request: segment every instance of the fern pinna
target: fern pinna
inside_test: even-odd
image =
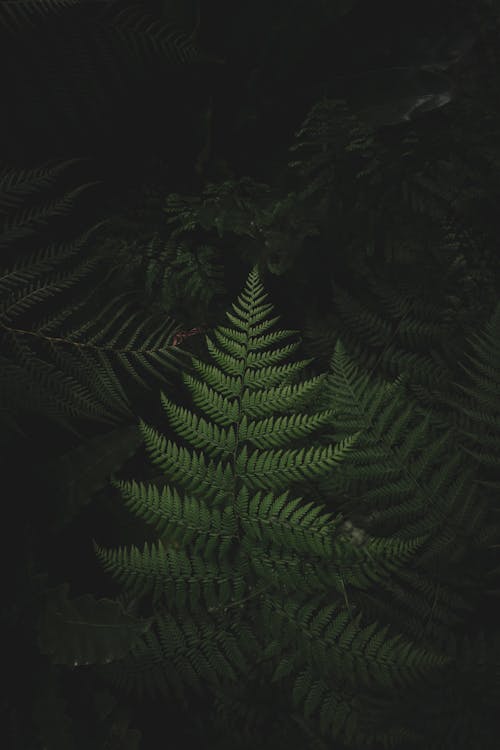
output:
[[[131,511],[157,528],[158,542],[110,551],[95,543],[96,551],[105,568],[126,588],[131,600],[153,609],[151,628],[135,643],[126,658],[110,666],[120,684],[143,691],[155,688],[186,701],[186,687],[215,697],[219,717],[226,711],[228,722],[237,715],[227,707],[237,701],[246,721],[239,721],[236,733],[245,725],[250,738],[257,721],[249,708],[256,688],[263,699],[262,712],[278,722],[291,717],[301,726],[318,729],[318,735],[368,747],[407,735],[395,722],[381,729],[372,724],[360,688],[388,693],[412,683],[446,663],[446,659],[387,632],[388,628],[362,619],[362,613],[351,606],[347,587],[367,589],[413,556],[423,539],[375,540],[361,547],[341,531],[342,516],[326,512],[323,505],[290,497],[290,489],[330,474],[353,450],[359,435],[355,432],[335,444],[310,445],[312,432],[332,419],[332,409],[306,413],[305,406],[324,384],[323,374],[300,382],[297,377],[311,360],[285,362],[299,343],[282,344],[294,331],[272,329],[277,322],[254,266],[237,301],[226,315],[232,327],[218,326],[206,341],[213,365],[193,357],[194,373],[183,376],[194,403],[206,416],[176,405],[163,393],[161,398],[168,420],[186,444],[175,443],[144,422],[140,424],[147,451],[164,474],[165,484],[113,480]]]

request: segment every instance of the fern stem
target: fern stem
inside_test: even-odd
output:
[[[122,353],[125,354],[131,351],[136,351],[136,349],[119,349],[107,346],[101,346],[94,344],[78,342],[60,337],[50,336],[33,331],[12,327],[0,322],[0,327],[11,333],[32,336],[39,339],[53,343],[65,344],[73,346],[80,349],[88,349],[98,351],[111,351],[118,354]],[[140,351],[147,354],[156,352],[165,348],[171,348],[173,345],[168,345],[159,349],[145,349]]]

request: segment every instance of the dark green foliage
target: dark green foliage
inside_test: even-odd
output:
[[[422,728],[405,716],[428,711],[428,690],[437,701],[442,679],[447,680],[459,656],[440,645],[447,631],[465,620],[471,599],[458,593],[457,566],[487,539],[487,506],[475,494],[473,466],[462,466],[464,456],[446,447],[448,435],[437,430],[407,399],[402,380],[384,384],[357,371],[338,341],[326,382],[322,375],[300,382],[296,375],[309,361],[284,364],[297,345],[282,344],[292,331],[277,329],[255,268],[228,316],[229,326],[218,326],[206,343],[214,364],[192,358],[196,375],[183,376],[196,406],[206,414],[202,417],[162,395],[162,403],[171,425],[185,442],[175,443],[141,421],[141,429],[150,459],[162,470],[164,484],[114,480],[130,511],[153,526],[159,541],[111,550],[95,545],[100,561],[148,615],[149,629],[127,653],[101,674],[123,689],[189,701],[192,694],[215,698],[220,718],[231,706],[242,714],[234,727],[252,742],[268,721],[271,734],[288,714],[313,741],[330,738],[348,747],[395,747],[399,742],[419,746]],[[344,509],[363,523],[362,530],[313,501],[290,497],[290,489],[309,486],[316,480],[331,509],[344,496]],[[305,447],[302,439],[329,423],[336,427],[327,444]],[[250,695],[255,688],[267,697],[260,714],[253,711]],[[323,410],[296,411],[314,399]],[[265,703],[281,707],[266,719]],[[387,714],[394,700],[401,706],[397,714]]]
[[[47,194],[56,183],[57,178],[73,165],[79,163],[78,158],[63,162],[45,165],[36,168],[19,170],[4,168],[0,174],[0,205],[4,214],[1,230],[0,247],[3,251],[7,250],[18,241],[33,238],[44,228],[53,217],[66,214],[74,208],[75,201],[80,194],[96,183],[88,183],[71,189],[61,196],[48,198]],[[34,197],[34,205],[30,204]]]
[[[385,277],[381,272],[371,272],[368,266],[360,263],[355,294],[334,281],[332,285],[332,306],[325,320],[312,319],[305,332],[307,352],[324,358],[331,356],[336,340],[341,337],[349,354],[365,371],[387,379],[406,374],[409,394],[427,409],[431,408],[436,419],[440,418],[447,424],[450,418],[449,410],[443,410],[445,398],[457,374],[457,360],[462,356],[464,337],[471,335],[477,323],[486,317],[488,309],[486,301],[480,294],[481,282],[473,276],[468,263],[460,253],[451,252],[447,261],[434,266],[433,277],[424,279],[399,267]]]
[[[172,238],[189,238],[190,234],[199,229],[212,236],[214,244],[223,237],[233,235],[236,248],[245,260],[258,263],[262,270],[266,268],[275,275],[281,275],[289,269],[301,248],[304,238],[318,234],[318,223],[317,214],[311,205],[305,203],[304,196],[294,191],[284,195],[271,190],[270,186],[245,177],[238,180],[228,180],[219,184],[209,183],[205,188],[201,197],[172,194],[167,197],[165,211],[169,215],[168,222],[173,227]],[[244,242],[235,238],[245,238]]]
[[[454,446],[449,432],[432,429],[431,412],[424,417],[408,397],[401,380],[390,384],[373,381],[355,368],[338,342],[332,361],[332,371],[322,405],[333,409],[335,430],[330,439],[340,439],[354,430],[362,431],[355,455],[347,459],[325,487],[331,494],[342,493],[348,497],[348,507],[362,523],[364,529],[395,539],[425,538],[425,543],[413,558],[413,565],[422,566],[422,571],[413,577],[403,575],[404,589],[398,585],[399,571],[388,585],[392,595],[410,602],[409,587],[415,585],[407,626],[415,633],[419,633],[424,624],[428,628],[429,605],[418,591],[431,591],[436,584],[426,580],[426,571],[442,559],[456,566],[469,551],[471,545],[480,548],[488,539],[488,505],[476,489],[473,467],[463,467],[463,454]],[[441,584],[441,615],[433,605],[433,614],[444,618],[444,622],[456,620],[454,609],[468,606],[455,592],[457,582],[452,574],[448,586]],[[397,613],[398,621],[403,616],[401,610]]]
[[[225,292],[224,275],[223,268],[215,248],[203,245],[191,248],[188,242],[171,239],[161,245],[154,237],[143,255],[145,292],[166,312],[172,312],[186,320],[198,321],[207,319],[208,312]]]
[[[1,138],[8,163],[1,170],[0,376],[4,494],[11,538],[1,624],[6,625],[4,724],[14,750],[151,750],[164,743],[181,747],[337,750],[497,750],[499,729],[498,560],[498,317],[499,15],[490,1],[430,3],[297,0],[239,6],[226,0],[119,0],[115,2],[27,1],[0,6],[0,44],[3,75]],[[283,328],[277,327],[259,280],[263,279],[284,314]],[[302,359],[292,362],[291,328],[306,332]],[[251,266],[244,291],[230,308]],[[161,400],[153,394],[162,379]]]
[[[145,387],[144,372],[154,376],[157,365],[175,371],[181,367],[182,355],[170,346],[176,326],[173,320],[157,318],[139,305],[130,302],[126,293],[112,295],[103,302],[103,293],[113,274],[105,257],[88,240],[95,228],[82,232],[79,236],[66,238],[53,220],[70,210],[86,185],[66,192],[62,198],[43,199],[43,195],[57,187],[57,179],[74,161],[22,171],[4,170],[0,186],[2,206],[6,209],[2,237],[10,261],[3,271],[0,283],[1,395],[2,420],[5,426],[15,430],[21,427],[19,413],[43,414],[70,428],[75,417],[114,424],[129,420],[133,414],[121,382],[126,375]],[[46,245],[29,252],[25,249],[35,237],[46,237]],[[87,312],[101,301],[99,314],[89,317]]]
[[[166,202],[165,211],[169,215],[168,222],[173,225],[173,236],[175,237],[184,232],[188,232],[200,227],[205,230],[215,229],[221,237],[227,231],[240,235],[252,231],[252,223],[262,210],[260,205],[270,191],[269,185],[258,183],[249,178],[244,178],[238,181],[230,180],[219,185],[209,184],[205,189],[202,197],[192,196],[183,197],[176,194],[169,195]]]
[[[498,468],[500,459],[496,453],[500,426],[499,384],[500,380],[500,303],[481,334],[476,334],[470,342],[472,351],[467,355],[466,362],[460,364],[461,370],[465,371],[466,383],[456,383],[457,397],[443,399],[455,408],[462,417],[460,431],[469,444],[465,449],[485,468]]]
[[[477,202],[488,203],[486,192],[480,187],[483,179],[477,175],[462,146],[459,132],[450,134],[448,124],[453,121],[447,107],[430,116],[444,121],[434,128],[425,118],[411,126],[403,126],[397,137],[390,138],[388,133],[359,119],[342,98],[333,96],[320,99],[311,108],[290,150],[297,156],[289,165],[307,180],[309,193],[328,211],[327,223],[328,239],[342,247],[344,259],[349,255],[351,267],[358,271],[360,261],[368,259],[371,273],[378,271],[381,263],[404,272],[406,267],[431,269],[435,261],[448,267],[460,255],[467,262],[469,275],[479,273],[478,283],[491,282],[487,275],[496,261],[483,259],[482,270],[474,267],[489,245],[484,224],[479,227]],[[469,100],[465,91],[454,106],[470,116],[469,108],[478,104]],[[479,153],[477,159],[485,159],[484,155]]]
[[[123,54],[125,50],[133,52],[131,57],[128,53],[123,57],[127,64],[134,61],[136,65],[145,66],[163,59],[172,64],[185,64],[190,62],[199,61],[202,57],[195,38],[194,31],[189,32],[180,28],[174,16],[169,22],[156,19],[146,11],[143,5],[137,4],[121,9],[115,3],[115,8],[111,7],[111,14],[105,11],[102,16],[111,34],[119,44]]]

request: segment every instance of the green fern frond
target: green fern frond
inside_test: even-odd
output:
[[[336,674],[351,685],[361,684],[369,686],[378,683],[387,687],[408,684],[414,681],[417,673],[432,671],[449,663],[450,659],[414,645],[399,635],[388,637],[389,626],[380,627],[376,622],[363,627],[361,612],[352,619],[347,611],[333,605],[318,609],[317,600],[313,598],[304,604],[294,601],[284,601],[282,605],[265,594],[264,599],[269,610],[270,624],[273,637],[283,637],[293,650],[297,649],[299,653],[306,653],[319,674],[326,676]]]
[[[164,393],[161,401],[171,424],[195,450],[173,443],[141,420],[140,427],[150,459],[164,472],[165,485],[162,489],[142,483],[117,483],[127,504],[134,513],[153,524],[163,541],[140,549],[109,551],[97,546],[97,553],[108,570],[137,594],[151,593],[155,602],[183,608],[188,604],[193,611],[218,611],[258,597],[259,582],[281,586],[281,580],[268,575],[274,565],[290,571],[288,582],[303,587],[316,581],[324,589],[325,581],[336,582],[339,574],[322,569],[333,556],[339,563],[350,556],[344,546],[331,543],[338,524],[311,503],[288,499],[288,493],[279,494],[279,488],[321,476],[338,464],[352,448],[357,435],[347,437],[338,445],[288,449],[278,447],[309,436],[330,414],[294,414],[295,405],[304,401],[322,384],[324,378],[313,378],[300,384],[290,384],[307,360],[290,367],[281,364],[298,345],[278,346],[292,331],[269,332],[268,320],[273,306],[268,304],[255,268],[230,315],[238,320],[238,327],[221,326],[215,330],[212,351],[216,364],[209,367],[193,356],[194,369],[200,376],[207,375],[211,385],[188,374],[184,378],[195,402],[207,415],[201,418],[186,408],[177,407]],[[276,546],[276,542],[310,559],[297,566],[297,559]],[[302,579],[291,571],[310,570]],[[267,546],[273,535],[275,544],[271,550]],[[179,550],[172,546],[174,542],[186,548]],[[261,501],[261,487],[268,492]],[[273,534],[264,531],[272,523]],[[276,384],[266,389],[268,379]]]
[[[210,456],[218,454],[232,454],[236,446],[236,432],[232,424],[225,428],[199,417],[187,409],[174,405],[163,392],[161,398],[162,404],[171,425],[180,436],[195,447],[202,449]]]
[[[450,579],[434,580],[427,574],[410,569],[399,568],[391,577],[383,582],[387,593],[375,596],[374,591],[364,591],[359,599],[363,610],[368,618],[391,622],[395,628],[406,633],[416,641],[432,642],[463,622],[466,616],[474,610],[474,606],[466,596],[459,593],[459,585],[462,581]]]
[[[307,179],[307,189],[302,193],[304,197],[316,194],[324,195],[326,189],[334,185],[339,171],[344,169],[347,161],[355,156],[359,158],[358,164],[358,174],[362,174],[362,168],[372,168],[378,161],[379,156],[376,152],[374,135],[372,130],[351,113],[345,101],[338,99],[323,98],[314,104],[301,127],[296,134],[296,141],[290,148],[290,152],[297,152],[299,158],[289,162],[289,166],[298,171],[301,176]]]
[[[473,352],[466,355],[469,364],[460,363],[460,368],[466,375],[466,382],[455,382],[455,395],[443,397],[444,403],[452,406],[464,419],[458,428],[465,439],[464,450],[486,469],[498,469],[500,462],[497,454],[500,443],[500,348],[499,344],[500,324],[500,305],[498,305],[487,323],[483,332],[472,337],[469,341]]]
[[[329,470],[342,461],[349,453],[356,441],[357,434],[335,446],[303,448],[299,449],[285,450],[253,451],[249,456],[245,445],[241,450],[236,463],[236,474],[252,489],[274,489],[278,482],[282,486],[324,475]]]
[[[224,279],[224,270],[217,250],[211,246],[203,245],[191,248],[187,242],[177,242],[170,239],[159,252],[151,253],[147,259],[146,278],[148,291],[153,297],[158,288],[162,308],[167,311],[174,309],[181,310],[193,317],[197,314],[201,316],[215,299],[225,292]]]
[[[227,553],[237,536],[237,527],[236,518],[231,508],[226,507],[222,511],[217,508],[211,508],[203,500],[187,496],[182,497],[176,489],[169,486],[162,487],[161,491],[154,485],[134,482],[115,482],[114,484],[120,491],[129,509],[154,527],[166,544],[177,541],[185,545],[192,544],[194,552],[203,551],[210,557],[217,550],[222,556]]]
[[[265,449],[283,446],[295,440],[301,439],[311,434],[319,427],[330,422],[333,416],[332,409],[310,415],[295,414],[273,418],[268,416],[263,419],[249,421],[245,414],[241,420],[239,433],[240,439],[247,440],[254,448]]]
[[[163,473],[155,482],[113,481],[130,511],[153,526],[160,541],[114,550],[94,546],[103,566],[136,597],[151,596],[156,622],[122,663],[113,666],[113,674],[124,687],[185,696],[185,688],[217,692],[270,668],[292,710],[300,707],[307,727],[319,722],[322,736],[344,740],[371,736],[363,732],[363,701],[356,705],[355,690],[376,685],[388,691],[412,685],[447,664],[446,659],[398,635],[388,636],[388,629],[374,621],[368,625],[358,606],[377,583],[388,592],[393,575],[402,574],[428,540],[429,527],[391,537],[353,539],[341,525],[342,516],[301,497],[291,497],[290,488],[338,472],[341,466],[364,467],[370,480],[399,470],[414,457],[421,460],[423,477],[429,428],[413,420],[398,383],[377,386],[359,374],[341,349],[330,385],[321,375],[297,384],[296,375],[310,362],[306,359],[290,368],[283,362],[297,345],[281,346],[291,331],[269,331],[272,311],[254,267],[243,292],[227,316],[232,326],[220,326],[206,342],[215,364],[208,365],[193,357],[194,373],[183,377],[195,405],[203,410],[203,417],[161,393],[161,402],[169,422],[186,444],[181,446],[141,420],[140,427],[149,457]],[[336,442],[326,445],[304,445],[316,429],[336,419]],[[323,410],[297,413],[297,404],[308,402],[321,386],[329,403]],[[370,735],[380,742],[405,736],[405,727],[392,727],[385,733],[373,726]],[[451,467],[436,475],[432,489],[436,496],[448,479]],[[333,708],[344,691],[343,711],[352,716],[348,723]],[[401,452],[392,468],[387,455],[388,447]],[[311,682],[304,682],[305,658],[311,666]],[[437,460],[443,454],[432,447],[430,464]],[[182,629],[173,611],[184,612]],[[217,639],[212,628],[218,623]]]
[[[19,207],[29,195],[50,187],[55,184],[56,178],[69,167],[82,161],[82,159],[75,158],[61,162],[48,163],[38,167],[21,169],[5,168],[0,172],[0,206],[7,211]],[[19,3],[19,5],[29,5],[29,3]]]
[[[111,274],[98,252],[89,252],[89,240],[103,222],[72,239],[51,243],[6,265],[0,272],[0,339],[3,345],[0,408],[4,425],[16,420],[14,413],[43,413],[67,427],[67,418],[82,417],[113,424],[130,418],[132,414],[128,398],[122,386],[124,375],[132,377],[144,387],[150,387],[149,379],[159,375],[164,379],[165,369],[178,370],[185,364],[183,352],[172,347],[172,338],[176,325],[171,319],[159,321],[127,300],[125,295],[109,295],[104,305],[100,298]],[[1,201],[7,207],[4,239],[10,245],[18,237],[33,234],[39,225],[49,222],[53,216],[69,209],[76,197],[86,186],[67,192],[63,198],[40,202],[32,209],[32,201],[40,192],[57,188],[57,180],[76,160],[30,169],[5,171],[0,182]],[[53,237],[56,225],[50,222],[46,232]]]
[[[64,215],[70,211],[74,204],[76,198],[89,188],[97,184],[96,182],[89,182],[70,191],[61,197],[49,200],[37,206],[25,207],[11,213],[7,217],[0,229],[0,248],[6,248],[15,241],[29,237],[33,235],[53,217]]]
[[[24,314],[34,306],[39,304],[61,292],[75,285],[80,281],[90,275],[92,271],[96,269],[99,261],[95,257],[85,260],[75,267],[67,271],[61,271],[51,274],[49,278],[44,279],[38,277],[40,269],[40,263],[36,264],[35,269],[29,269],[25,275],[29,283],[15,289],[11,293],[10,298],[7,298],[0,308],[0,324],[4,329],[17,318]],[[6,275],[8,279],[23,280],[19,270],[15,268]]]
[[[172,193],[167,197],[165,211],[169,217],[167,221],[173,226],[172,238],[190,232],[199,227],[206,230],[216,229],[220,237],[226,232],[231,232],[237,235],[256,234],[256,227],[260,224],[257,214],[265,196],[270,192],[270,186],[257,182],[245,176],[239,180],[228,180],[219,184],[210,183],[205,188],[201,197],[187,196]],[[254,220],[255,231],[251,227]]]
[[[346,344],[368,369],[372,369],[376,363],[384,374],[391,376],[408,373],[412,382],[428,384],[439,384],[446,376],[442,362],[424,352],[429,352],[429,343],[446,340],[447,328],[446,323],[433,325],[426,320],[418,321],[414,317],[418,309],[418,302],[408,289],[402,289],[387,300],[388,311],[395,320],[388,323],[380,314],[373,312],[335,284],[335,303],[340,319],[338,330],[345,339],[348,330]],[[428,316],[432,313],[431,308],[420,301],[421,314]],[[405,305],[405,300],[414,300],[415,306],[412,308]],[[379,286],[372,285],[381,298],[383,291]]]
[[[471,541],[484,528],[486,508],[475,493],[471,468],[456,472],[462,462],[459,451],[450,449],[450,433],[434,435],[429,420],[414,410],[400,384],[379,384],[357,368],[338,340],[331,364],[331,375],[326,387],[322,406],[331,408],[335,415],[335,440],[359,430],[362,434],[351,457],[347,456],[335,475],[331,488],[334,492],[338,478],[360,498],[356,504],[369,526],[396,533],[400,538],[409,539],[430,535],[422,561],[444,554],[445,550],[454,557],[463,554],[464,548],[456,542],[462,537]]]
[[[241,678],[248,672],[254,655],[258,653],[259,645],[249,626],[239,620],[234,622],[222,621],[220,617],[208,615],[205,619],[195,618],[186,613],[180,618],[164,611],[155,615],[155,621],[150,629],[123,660],[109,665],[100,674],[121,689],[134,692],[141,696],[145,693],[154,696],[160,693],[169,699],[175,697],[185,703],[187,689],[203,696],[209,695],[210,689],[217,690],[229,679],[236,686]]]
[[[192,34],[179,27],[174,23],[169,23],[158,19],[149,14],[142,5],[138,4],[117,10],[108,20],[108,34],[111,30],[121,46],[132,52],[136,60],[142,65],[166,61],[170,64],[183,64],[197,62],[206,58],[198,47]]]
[[[332,522],[332,514],[323,512],[323,508],[312,503],[303,504],[301,497],[289,502],[289,491],[277,496],[269,492],[265,494],[261,491],[251,494],[245,485],[240,491],[236,503],[236,509],[244,531],[248,535],[249,541],[260,542],[266,544],[274,542],[285,548],[326,558],[330,557],[333,547],[332,529],[338,521]]]
[[[216,564],[211,560],[189,555],[183,550],[171,546],[167,548],[159,541],[150,545],[146,543],[142,552],[135,545],[129,550],[122,548],[112,551],[108,551],[95,544],[96,554],[107,571],[133,595],[143,596],[151,592],[154,605],[161,604],[166,605],[169,609],[178,608],[183,610],[187,608],[196,610],[205,607],[207,611],[222,607],[232,601],[240,599],[247,593],[246,572],[247,565],[243,559],[237,567],[234,560],[224,562],[221,558]]]

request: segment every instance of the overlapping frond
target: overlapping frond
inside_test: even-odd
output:
[[[172,347],[172,336],[176,327],[174,320],[157,320],[153,315],[130,302],[125,295],[110,294],[103,305],[102,298],[111,274],[99,253],[91,252],[88,241],[100,224],[69,239],[54,240],[58,235],[52,219],[69,210],[86,185],[69,191],[62,197],[43,201],[45,193],[57,189],[57,180],[76,160],[22,170],[4,170],[0,178],[0,200],[6,214],[1,239],[9,249],[16,248],[18,239],[33,238],[42,224],[49,236],[47,245],[28,253],[21,248],[11,254],[15,260],[6,261],[0,273],[1,409],[3,423],[16,429],[21,412],[41,413],[64,424],[75,417],[83,417],[108,423],[117,423],[132,418],[129,399],[122,385],[125,377],[132,377],[142,386],[149,386],[152,378],[165,377],[165,369],[175,371],[183,366],[182,352]],[[35,200],[40,193],[42,200]]]
[[[333,486],[341,479],[359,499],[350,506],[363,514],[365,526],[405,539],[429,536],[425,548],[425,559],[446,553],[458,560],[466,548],[465,538],[477,542],[484,530],[486,509],[473,484],[473,473],[470,468],[457,472],[462,463],[460,452],[451,444],[449,432],[433,430],[429,414],[425,417],[413,406],[399,379],[392,383],[380,383],[358,368],[338,340],[331,364],[331,374],[325,390],[326,395],[323,404],[334,411],[335,438],[340,439],[356,430],[362,433],[353,455],[347,458],[333,478]]]
[[[500,462],[498,451],[500,444],[500,306],[499,304],[481,334],[476,334],[470,341],[472,350],[459,365],[464,374],[465,382],[454,383],[454,393],[443,399],[447,404],[452,406],[463,417],[459,429],[466,443],[463,448],[477,460],[479,464],[486,468],[499,470]]]

